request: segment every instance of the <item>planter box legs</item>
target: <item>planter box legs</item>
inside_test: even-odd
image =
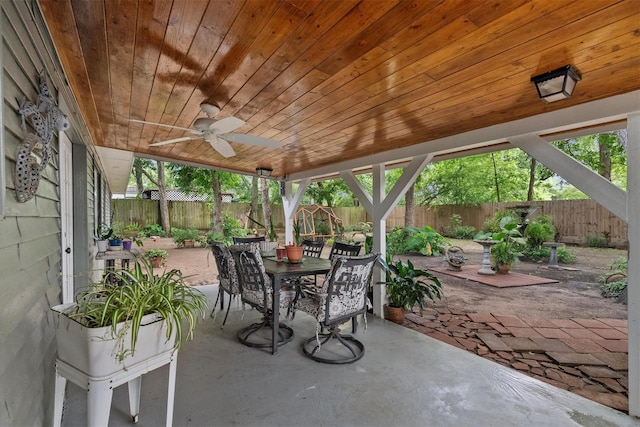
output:
[[[102,426],[107,427],[109,419],[113,389],[124,383],[128,383],[130,410],[133,424],[138,422],[142,375],[170,363],[169,374],[167,404],[166,426],[170,427],[172,423],[175,391],[175,379],[177,363],[177,351],[171,350],[158,355],[144,361],[128,367],[126,371],[122,371],[103,377],[91,377],[58,359],[56,365],[54,416],[54,427],[59,427],[61,423],[64,397],[67,379],[87,391],[87,426],[92,427]]]

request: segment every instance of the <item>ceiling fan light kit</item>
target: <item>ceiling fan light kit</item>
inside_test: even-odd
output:
[[[200,106],[201,110],[208,116],[206,117],[212,118],[216,116],[220,111],[220,108],[216,105],[205,102],[204,102],[200,104]]]

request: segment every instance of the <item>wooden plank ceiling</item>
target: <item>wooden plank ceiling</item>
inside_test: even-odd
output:
[[[640,7],[638,1],[597,0],[583,1],[549,0],[413,0],[326,1],[318,0],[211,0],[39,0],[70,83],[96,145],[131,151],[137,154],[251,173],[258,167],[270,167],[278,177],[497,124],[640,89]],[[184,131],[129,121],[135,119],[189,128],[202,113],[199,106],[204,100],[222,108],[216,119],[234,116],[247,123],[236,131],[282,141],[282,148],[268,148],[232,143],[236,156],[224,159],[202,138],[153,148],[148,144],[191,134]],[[530,77],[571,63],[583,74],[572,99],[546,105],[538,98]]]

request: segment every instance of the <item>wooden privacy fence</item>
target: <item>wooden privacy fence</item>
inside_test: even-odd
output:
[[[554,225],[557,229],[560,241],[569,244],[584,244],[587,236],[597,236],[607,238],[612,246],[627,247],[627,224],[591,199],[553,201],[489,203],[469,206],[455,205],[445,205],[429,207],[419,206],[415,207],[414,224],[418,227],[430,226],[440,232],[449,225],[452,214],[460,215],[463,225],[475,227],[476,231],[481,229],[485,221],[493,217],[496,212],[505,212],[514,209],[523,210],[536,208],[532,216],[547,214],[552,216]],[[142,226],[149,224],[159,224],[159,202],[155,200],[129,199],[114,199],[113,204],[113,222],[118,222],[123,224],[136,223]],[[172,227],[210,230],[212,218],[212,208],[209,204],[201,202],[177,202],[169,201],[169,213]],[[343,226],[353,226],[371,220],[362,207],[334,207],[334,212],[342,221]],[[223,212],[244,222],[248,208],[248,203],[223,203]],[[404,227],[404,205],[395,208],[387,219],[387,231],[395,226]],[[284,228],[284,212],[280,205],[272,205],[272,216],[274,225],[279,228]],[[259,206],[257,220],[262,222],[262,212]]]

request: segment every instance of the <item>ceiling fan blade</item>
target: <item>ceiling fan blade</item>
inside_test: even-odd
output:
[[[244,121],[235,117],[228,117],[223,119],[222,119],[215,122],[210,125],[210,130],[218,134],[226,134],[232,132],[245,124]]]
[[[235,152],[228,142],[221,138],[220,138],[214,134],[209,134],[211,135],[206,135],[204,139],[217,151],[224,157],[227,158],[235,156]]]
[[[169,128],[182,130],[194,132],[194,129],[181,127],[177,126],[163,124],[161,123],[145,121],[141,120],[131,119],[128,121],[132,122],[146,124]]]
[[[220,135],[227,140],[232,142],[251,145],[259,146],[263,147],[280,148],[282,144],[280,141],[275,140],[253,135],[247,134],[231,133]]]
[[[179,142],[197,139],[201,138],[201,135],[196,135],[192,136],[188,136],[171,139],[151,144],[148,145],[151,147],[153,147],[166,145]]]

